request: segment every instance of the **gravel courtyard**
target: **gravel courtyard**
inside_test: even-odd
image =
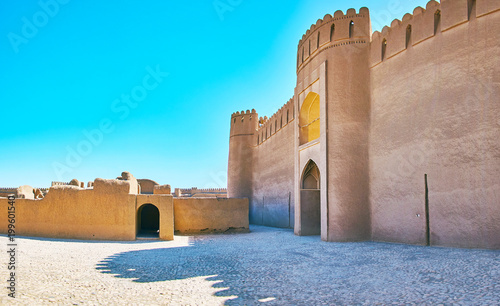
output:
[[[116,304],[155,305],[329,305],[356,304],[450,304],[500,304],[500,251],[450,249],[367,242],[361,243],[324,243],[317,237],[297,237],[289,230],[252,226],[250,234],[213,235],[190,237],[175,236],[175,241],[97,242],[35,238],[18,238],[16,299],[8,298],[6,289],[7,269],[5,264],[2,271],[3,293],[0,301],[2,305],[29,305],[52,304],[75,305]],[[7,239],[3,235],[2,262],[8,261],[6,250]]]

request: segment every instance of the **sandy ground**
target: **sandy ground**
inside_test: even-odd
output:
[[[296,237],[291,230],[253,226],[249,234],[213,235],[190,237],[176,236],[174,241],[150,241],[116,242],[64,240],[39,238],[17,238],[16,279],[16,299],[7,297],[7,265],[1,270],[3,293],[0,299],[1,305],[97,305],[101,304],[122,305],[280,305],[403,304],[411,303],[422,304],[456,303],[469,304],[500,304],[500,251],[435,248],[371,242],[355,243],[324,243],[317,237]],[[4,235],[1,239],[3,262],[8,262],[7,239]]]

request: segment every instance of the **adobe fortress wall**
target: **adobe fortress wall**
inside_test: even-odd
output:
[[[423,8],[419,7],[399,20],[395,20],[380,32],[371,33],[369,9],[338,11],[319,20],[304,34],[298,45],[297,62],[297,84],[293,101],[294,117],[298,115],[306,95],[316,87],[321,101],[326,101],[319,144],[326,148],[326,157],[318,166],[327,179],[324,192],[328,195],[327,220],[328,235],[321,238],[332,241],[367,239],[407,243],[465,247],[500,248],[500,180],[500,126],[498,97],[500,92],[500,2],[487,0],[432,0]],[[228,191],[231,195],[250,198],[250,223],[280,226],[281,222],[273,216],[283,215],[285,192],[299,187],[292,179],[301,174],[291,169],[294,161],[301,167],[309,155],[295,152],[294,122],[281,127],[282,110],[269,120],[264,119],[259,126],[254,120],[241,135],[246,139],[230,145],[230,165],[242,165],[235,171],[229,166]],[[266,199],[279,205],[267,205],[278,209],[266,209]],[[231,127],[232,138],[242,129]],[[248,112],[232,116],[247,117]],[[291,195],[291,203],[297,202]]]
[[[268,119],[267,117],[259,118],[255,110],[250,110],[233,113],[231,117],[231,127],[228,180],[228,197],[245,197],[249,199],[249,223],[280,227],[293,227],[294,210],[293,179],[293,165],[294,131],[292,123],[295,117],[294,108],[294,100],[290,99],[287,103]]]
[[[253,191],[250,206],[250,217],[251,223],[277,227],[293,227],[294,223],[294,147],[294,129],[293,124],[295,121],[294,104],[294,100],[290,99],[287,103],[268,119],[266,118],[261,118],[261,124],[256,132],[254,153],[253,157],[254,171],[252,179]]]
[[[431,0],[425,8],[416,8],[412,15],[408,14],[372,36],[370,60],[371,106],[370,141],[369,145],[372,239],[377,240],[421,244],[426,244],[427,235],[425,215],[426,191],[425,175],[427,175],[430,239],[431,245],[490,248],[500,248],[500,176],[500,104],[498,100],[500,92],[500,1],[473,0],[444,0],[440,3]]]
[[[247,198],[215,198],[189,197],[185,198],[177,197],[173,199],[174,207],[174,226],[176,234],[199,234],[222,233],[244,233],[249,232],[249,220],[248,215],[249,207]]]

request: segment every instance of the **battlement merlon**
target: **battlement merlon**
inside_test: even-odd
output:
[[[401,20],[397,19],[393,20],[390,26],[385,26],[380,32],[376,31],[372,34],[371,45],[372,45],[371,52],[370,66],[372,67],[382,62],[382,58],[387,59],[398,54],[406,49],[410,46],[415,45],[434,36],[439,32],[443,32],[468,22],[471,18],[478,18],[496,11],[500,10],[500,1],[476,0],[475,11],[472,11],[472,0],[442,0],[441,3],[432,0],[427,3],[426,8],[418,7],[413,10],[413,14],[405,14]],[[382,44],[385,44],[385,53],[382,57]],[[407,35],[410,35],[410,42],[407,41]]]
[[[63,186],[71,184],[68,182],[62,182],[52,181],[51,184],[51,186]]]
[[[254,109],[250,110],[245,110],[247,111],[242,110],[241,112],[238,111],[232,114],[231,116],[232,118],[235,117],[239,117],[245,115],[249,115],[256,114],[256,110]]]
[[[413,10],[413,14],[408,13],[403,16],[402,20],[396,19],[392,21],[390,26],[385,26],[381,32],[375,31],[372,36],[371,60],[370,61],[372,67],[382,61],[382,44],[385,43],[384,59],[390,58],[394,55],[399,53],[412,45],[416,44],[430,37],[435,35],[435,18],[437,12],[441,17],[441,11],[440,4],[436,1],[429,1],[425,9],[418,7]],[[410,35],[411,40],[408,40],[408,35]]]
[[[298,64],[299,64],[315,51],[327,44],[344,40],[354,39],[362,37],[371,37],[371,26],[369,9],[365,7],[362,7],[357,14],[356,9],[349,9],[344,15],[343,11],[336,11],[333,16],[329,14],[325,15],[322,19],[318,19],[316,23],[311,26],[302,37],[298,44]]]
[[[231,117],[230,137],[243,136],[250,136],[254,134],[258,126],[258,115],[254,109],[250,110],[233,113]]]
[[[2,187],[1,189],[0,187],[0,192],[4,192],[15,191],[18,189],[14,187]]]
[[[229,157],[228,158],[228,193],[234,196],[245,197],[250,197],[252,190],[252,170],[253,150],[252,146],[255,133],[258,126],[258,115],[255,110],[238,112],[232,114],[230,122]]]
[[[216,193],[223,194],[227,194],[227,188],[210,188],[198,189],[197,187],[193,187],[191,188],[177,188],[175,189],[175,193],[179,195],[177,196],[184,195],[190,195],[208,193],[206,194]]]
[[[263,117],[260,117],[259,122],[258,132],[264,131],[267,129],[272,128],[272,132],[274,132],[277,125],[278,129],[287,124],[294,119],[294,98],[292,97],[277,111],[269,118],[267,116]]]

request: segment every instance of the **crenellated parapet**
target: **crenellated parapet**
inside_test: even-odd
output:
[[[227,189],[225,188],[207,188],[199,189],[195,187],[188,189],[182,189],[181,187],[181,191],[184,193],[223,193],[227,192]]]
[[[230,135],[231,137],[238,136],[243,136],[252,134],[255,127],[258,123],[258,115],[254,109],[250,110],[242,111],[241,112],[236,112],[231,115],[231,124]]]
[[[68,185],[71,183],[69,182],[62,182],[52,181],[51,186],[63,186]]]
[[[252,190],[251,186],[253,169],[252,167],[254,138],[258,125],[258,115],[254,109],[250,110],[233,113],[230,120],[230,134],[229,147],[228,170],[228,194],[231,196],[246,197],[250,197]]]
[[[0,193],[14,192],[18,189],[16,188],[7,187],[3,187],[1,188],[0,189]]]
[[[247,115],[251,115],[256,113],[255,109],[251,109],[253,110],[245,110],[247,111],[242,110],[241,112],[238,111],[233,113],[231,116],[233,118],[239,117]]]
[[[204,193],[227,193],[227,188],[208,188],[198,189],[197,187],[194,187],[190,188],[176,188],[177,191],[177,189],[183,194],[187,194]]]
[[[381,32],[377,31],[373,33],[371,44],[371,57],[370,62],[372,67],[403,52],[409,48],[435,36],[440,32],[444,32],[462,24],[466,23],[471,19],[480,17],[495,11],[500,10],[500,1],[480,0],[442,0],[441,3],[432,0],[427,3],[426,8],[418,7],[414,9],[413,14],[405,14],[401,20],[395,19],[390,26],[385,26]]]
[[[323,50],[329,48],[342,46],[354,43],[359,40],[370,36],[371,32],[370,17],[368,8],[363,7],[357,13],[355,9],[350,9],[345,13],[339,10],[335,12],[333,16],[329,14],[325,15],[322,19],[318,19],[316,23],[311,26],[302,37],[298,44],[297,63],[298,70],[312,57]],[[368,41],[363,42],[368,44]]]
[[[289,123],[293,121],[295,116],[294,111],[294,99],[292,98],[286,103],[276,112],[269,118],[265,117],[260,117],[259,121],[259,125],[257,131],[256,130],[257,135],[256,140],[257,145],[259,145],[274,135],[278,132]]]
[[[3,187],[5,188],[0,188],[0,197],[8,197],[9,195],[13,195],[17,197],[17,188],[9,188]]]

